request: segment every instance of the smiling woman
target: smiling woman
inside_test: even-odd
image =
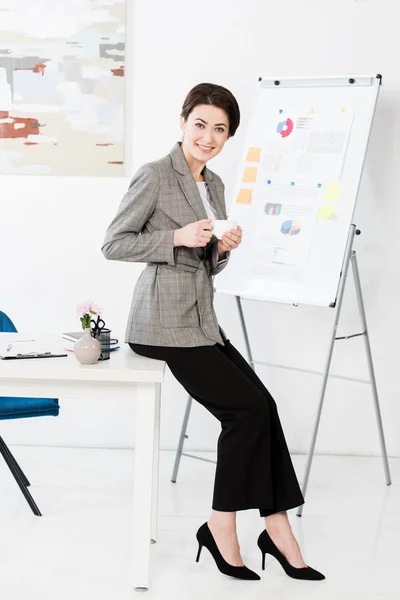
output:
[[[182,144],[182,149],[185,157],[190,167],[196,159],[201,165],[204,161],[215,157],[222,149],[229,136],[229,132],[228,119],[224,110],[211,105],[198,105],[190,114],[187,120],[181,117],[181,127],[184,134],[184,138]],[[203,180],[201,174],[199,174],[200,180]]]
[[[182,145],[182,150],[196,181],[204,181],[202,172],[205,162],[219,154],[228,138],[234,135],[240,123],[240,111],[236,100],[229,90],[223,87],[212,84],[204,83],[196,86],[188,94],[184,102],[181,113],[181,128],[184,134]]]
[[[207,547],[214,557],[221,572],[239,579],[258,580],[259,576],[242,564],[236,532],[236,510],[258,508],[272,537],[265,541],[265,527],[259,545],[263,554],[274,551],[273,539],[279,541],[280,549],[292,568],[290,576],[305,579],[323,579],[322,575],[305,565],[289,525],[286,510],[303,504],[303,499],[286,445],[275,402],[253,370],[226,337],[218,324],[213,305],[213,277],[226,267],[231,251],[237,249],[242,239],[242,228],[228,229],[219,240],[213,234],[213,220],[227,220],[223,184],[219,176],[208,169],[205,163],[220,153],[228,139],[234,135],[240,121],[239,107],[232,93],[224,87],[205,82],[192,89],[184,101],[180,118],[183,140],[175,145],[169,155],[143,166],[134,177],[114,219],[108,229],[102,250],[107,259],[148,263],[136,285],[125,339],[136,354],[165,361],[175,377],[188,392],[221,422],[222,430],[218,443],[218,456],[211,518],[197,532],[199,547],[198,560],[202,546]]]

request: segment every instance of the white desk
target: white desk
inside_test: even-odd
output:
[[[116,402],[119,398],[126,397],[136,401],[134,485],[133,502],[133,554],[132,558],[133,582],[134,589],[149,589],[150,553],[151,540],[155,541],[157,533],[158,463],[159,437],[160,399],[161,383],[164,379],[165,363],[135,355],[127,345],[112,353],[110,360],[100,362],[90,366],[80,365],[71,352],[66,358],[30,359],[26,360],[0,360],[0,396],[56,397],[62,399],[91,397],[111,399]],[[58,351],[66,345],[72,346],[59,336],[44,336],[35,338],[47,350]],[[18,339],[28,339],[21,334],[0,333],[0,345]]]

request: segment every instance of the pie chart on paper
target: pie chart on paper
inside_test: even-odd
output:
[[[283,138],[287,137],[292,133],[293,129],[293,121],[289,118],[285,119],[287,120],[278,123],[277,127],[277,131],[281,136]]]
[[[286,220],[281,226],[281,232],[285,235],[291,235],[289,236],[297,235],[299,234],[301,230],[301,226],[299,222],[292,220]]]

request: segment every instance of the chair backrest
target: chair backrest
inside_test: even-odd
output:
[[[11,320],[4,312],[0,311],[0,332],[5,332],[9,333],[18,331]]]

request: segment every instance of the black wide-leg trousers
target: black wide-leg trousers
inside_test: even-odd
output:
[[[165,361],[175,377],[192,397],[200,403],[220,421],[222,429],[218,442],[217,462],[212,509],[229,512],[254,508],[259,509],[262,517],[302,505],[304,501],[291,460],[278,414],[276,403],[264,385],[250,366],[228,339],[224,346],[219,345],[190,348],[158,347],[129,343],[133,351],[144,356]]]

